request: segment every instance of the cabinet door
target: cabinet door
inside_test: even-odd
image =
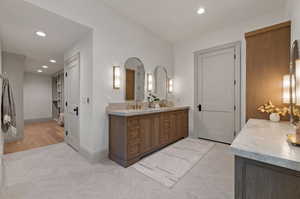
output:
[[[159,147],[160,145],[160,116],[159,114],[157,115],[153,115],[152,120],[152,148],[154,149]]]
[[[176,112],[176,139],[180,139],[184,137],[187,137],[188,135],[188,119],[187,112],[185,111],[180,111]]]
[[[181,121],[178,121],[179,117],[178,119],[178,112],[171,112],[170,114],[171,120],[171,130],[169,136],[169,141],[172,142],[177,141],[180,135],[179,134],[180,130],[177,128],[180,128],[178,124]]]
[[[160,138],[159,138],[161,146],[162,145],[167,144],[171,141],[169,141],[171,138],[172,124],[172,118],[171,113],[163,113],[161,114],[160,123]]]
[[[182,132],[181,136],[184,137],[188,137],[189,133],[189,112],[185,110],[184,112],[183,110],[182,118],[183,122],[182,129],[183,127]]]
[[[149,151],[153,148],[153,143],[152,139],[153,133],[152,135],[153,117],[151,116],[142,116],[139,118],[141,137],[141,152],[143,153]]]

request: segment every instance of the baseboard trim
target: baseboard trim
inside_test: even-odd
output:
[[[27,124],[35,123],[42,122],[52,121],[54,119],[52,118],[39,118],[35,119],[32,119],[24,120],[24,123]]]
[[[79,153],[81,155],[92,164],[95,164],[101,162],[101,160],[106,159],[108,156],[108,151],[106,150],[101,151],[93,153],[91,153],[85,149],[81,147],[80,146]]]
[[[4,135],[3,137],[4,143],[10,143],[19,141],[23,139],[24,137],[24,135],[22,134],[20,134],[16,136],[9,136],[5,134]]]

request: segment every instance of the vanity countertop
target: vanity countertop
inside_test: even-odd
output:
[[[185,110],[191,108],[188,106],[176,106],[172,107],[166,107],[156,108],[138,109],[107,109],[107,114],[111,115],[120,116],[127,116],[125,117],[133,116],[149,114],[165,112],[172,111],[181,110]]]
[[[300,171],[300,147],[293,146],[287,142],[287,134],[295,132],[294,127],[288,122],[282,122],[276,123],[266,120],[250,119],[248,122],[234,141],[231,146],[231,149],[234,155],[258,161],[277,166],[298,171]]]

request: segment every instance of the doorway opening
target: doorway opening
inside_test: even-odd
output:
[[[84,64],[88,63],[91,64],[92,44],[93,33],[92,29],[72,21],[26,2],[17,0],[5,0],[1,3],[0,14],[0,33],[2,41],[2,73],[9,81],[10,86],[12,90],[15,107],[16,123],[15,132],[4,132],[4,153],[6,154],[28,150],[54,144],[65,142],[78,150],[80,141],[79,117],[80,113],[80,81],[79,76],[80,72],[80,57],[84,60]],[[77,76],[74,75],[74,70],[69,71],[69,66],[65,63],[74,55],[78,55],[78,61],[76,66]],[[66,73],[70,73],[68,76],[72,78],[71,87]],[[19,13],[15,10],[23,10]]]
[[[241,120],[240,102],[241,98],[240,85],[241,61],[240,57],[241,45],[241,41],[232,43],[204,50],[198,51],[194,53],[195,61],[195,94],[194,99],[195,103],[194,120],[194,130],[199,138],[211,140],[224,143],[231,143],[239,130],[240,130]]]

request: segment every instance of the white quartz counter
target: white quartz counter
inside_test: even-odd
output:
[[[185,110],[191,108],[188,106],[173,106],[175,107],[170,107],[156,108],[140,109],[134,110],[136,109],[107,109],[107,113],[110,115],[123,116],[129,117],[127,116],[133,116],[149,114],[164,112],[180,110]]]
[[[286,135],[290,133],[294,133],[295,131],[294,127],[288,122],[284,122],[276,123],[270,121],[264,120],[252,119],[248,121],[248,122],[234,141],[231,146],[232,151],[235,155],[254,160],[298,171],[300,171],[300,147],[296,147],[288,143]]]

